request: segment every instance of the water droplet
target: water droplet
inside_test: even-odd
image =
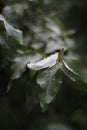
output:
[[[40,66],[42,66],[41,62],[39,65]]]

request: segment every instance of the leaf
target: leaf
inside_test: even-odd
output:
[[[77,86],[77,88],[83,90],[87,91],[87,70],[84,66],[82,62],[81,62],[79,57],[76,58],[76,56],[74,57],[66,57],[65,60],[67,61],[68,65],[69,65],[75,70],[76,70],[77,73],[79,73],[79,77],[76,82]],[[69,60],[69,58],[70,58],[70,59]]]
[[[11,47],[12,46],[14,42],[16,46],[17,43],[18,44],[23,45],[23,35],[22,31],[21,31],[17,29],[16,29],[9,24],[8,23],[5,19],[3,15],[0,15],[0,22],[2,22],[6,31],[6,32],[8,43]]]
[[[56,25],[55,22],[47,17],[45,18],[47,22],[46,26],[53,32],[59,36],[61,35],[61,31],[59,27],[59,26]]]
[[[37,84],[39,84],[41,89],[40,94],[39,92],[40,104],[44,112],[46,110],[47,104],[48,104],[53,100],[60,88],[60,84],[62,83],[62,79],[61,79],[59,71],[59,67],[57,63],[56,65],[52,67],[45,70],[43,70],[38,73],[37,80]],[[58,71],[58,73],[56,72]]]
[[[12,75],[12,77],[10,78],[14,79],[19,78],[26,69],[26,66],[28,62],[35,62],[41,59],[41,55],[37,54],[38,53],[27,52],[23,54],[22,54],[18,57],[15,58],[11,67]]]
[[[79,77],[79,75],[71,69],[65,61],[63,61],[61,67],[61,69],[71,80],[76,81]]]
[[[67,51],[67,45],[65,45],[64,41],[60,38],[56,37],[58,38],[55,38],[55,40],[49,40],[46,46],[45,51],[46,54],[53,53],[53,52],[61,50],[63,47],[65,51],[66,49]],[[52,37],[51,36],[51,38],[52,38]],[[57,39],[57,40],[56,41],[56,39]]]
[[[27,66],[29,69],[36,70],[40,70],[45,68],[54,66],[56,63],[56,61],[58,57],[58,53],[56,53],[48,57],[43,59],[40,61],[36,63],[28,63]]]

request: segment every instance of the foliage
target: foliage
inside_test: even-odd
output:
[[[47,110],[48,103],[49,105],[57,95],[57,93],[60,93],[62,84],[67,83],[63,80],[63,76],[65,80],[66,79],[65,75],[69,77],[69,82],[72,84],[71,80],[75,82],[73,86],[81,90],[83,90],[87,91],[87,70],[83,64],[82,66],[81,60],[79,54],[75,52],[76,47],[76,43],[71,36],[76,32],[73,30],[69,30],[67,31],[64,27],[61,21],[57,18],[55,16],[51,9],[48,12],[47,9],[49,6],[50,8],[53,2],[54,1],[48,0],[48,2],[43,0],[35,0],[31,1],[31,0],[26,1],[22,0],[12,1],[8,0],[8,1],[5,6],[1,11],[0,20],[0,61],[0,70],[1,84],[4,84],[1,82],[5,81],[5,84],[1,87],[5,86],[5,92],[9,95],[12,93],[14,93],[14,89],[19,89],[17,95],[21,95],[22,93],[26,96],[23,96],[25,99],[25,106],[28,112],[30,113],[38,103],[39,101],[41,107],[43,111]],[[50,127],[48,127],[48,130],[50,130]],[[5,76],[2,75],[3,72]],[[4,3],[4,1],[1,2]],[[22,100],[22,96],[19,97],[21,97]]]

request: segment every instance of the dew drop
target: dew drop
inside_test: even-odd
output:
[[[39,65],[40,66],[42,66],[41,62]]]

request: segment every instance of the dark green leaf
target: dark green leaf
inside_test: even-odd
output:
[[[11,69],[12,71],[12,77],[10,78],[14,79],[19,78],[26,69],[26,66],[28,62],[35,62],[41,59],[41,55],[40,55],[36,53],[26,52],[28,53],[24,53],[22,54],[18,57],[14,59]]]
[[[57,63],[56,65],[51,68],[44,70],[40,71],[38,74],[37,78],[37,82],[40,86],[41,90],[39,94],[40,102],[40,104],[43,110],[45,110],[47,106],[47,104],[48,104],[53,100],[60,88],[60,85],[62,82],[60,74],[58,70],[59,68]]]
[[[67,64],[65,61],[63,61],[61,66],[61,70],[72,80],[75,81],[79,78],[78,74],[71,69]]]
[[[21,31],[17,29],[16,29],[9,24],[8,23],[5,19],[3,15],[0,15],[0,20],[4,26],[5,30],[6,30],[7,40],[8,40],[8,44],[12,46],[15,41],[17,44],[23,45],[23,36],[22,31]]]

